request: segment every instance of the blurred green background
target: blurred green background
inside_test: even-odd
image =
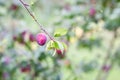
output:
[[[43,32],[35,22],[26,10],[19,0],[0,0],[0,80],[120,80],[120,75],[119,77],[120,71],[120,0],[23,0],[27,5],[28,9],[34,14],[36,18],[43,27],[55,40],[59,41],[64,42],[67,46],[63,54],[56,53],[53,57],[54,50],[46,50],[47,44],[51,39],[47,38],[47,42],[45,46],[41,46],[37,44],[35,38],[36,34]],[[56,30],[63,29],[67,30],[66,34],[58,37],[54,36],[56,31]],[[60,35],[65,32],[59,32]]]

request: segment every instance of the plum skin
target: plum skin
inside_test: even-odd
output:
[[[41,46],[45,45],[45,44],[47,40],[47,38],[45,34],[43,33],[38,33],[36,36],[36,40],[39,45]]]
[[[97,13],[96,12],[95,8],[91,8],[89,12],[90,17],[91,16],[93,16]]]

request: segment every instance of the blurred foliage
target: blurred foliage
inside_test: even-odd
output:
[[[56,41],[52,41],[48,39],[46,46],[40,46],[36,43],[35,36],[37,33],[42,32],[32,19],[19,1],[20,0],[11,0],[7,1],[3,0],[0,0],[0,80],[89,80],[93,80],[92,78],[86,77],[88,73],[91,74],[95,72],[97,73],[101,65],[101,63],[107,52],[113,33],[117,30],[117,38],[115,42],[117,44],[113,50],[112,55],[110,59],[116,67],[120,66],[120,48],[118,47],[120,43],[119,39],[120,31],[120,0],[63,0],[23,0],[28,4],[26,4],[35,15],[38,20],[41,24],[45,26],[44,29],[51,35],[53,35]],[[105,65],[103,65],[104,69],[110,70]],[[119,75],[116,80],[120,80]],[[94,74],[94,80],[96,77]],[[86,75],[84,78],[84,73]]]

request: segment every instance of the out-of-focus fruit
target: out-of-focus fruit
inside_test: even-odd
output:
[[[31,70],[31,69],[30,65],[25,65],[27,66],[22,66],[21,68],[21,72],[30,72]]]
[[[91,7],[93,8],[90,8],[89,15],[91,16],[95,16],[96,12],[95,8]]]
[[[10,7],[10,9],[15,11],[16,10],[19,8],[18,5],[14,4],[13,3]]]

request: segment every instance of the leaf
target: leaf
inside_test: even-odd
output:
[[[45,53],[43,52],[42,51],[38,58],[40,61],[44,60],[46,57]]]
[[[65,50],[66,48],[67,50],[67,46],[63,41],[62,44]]]
[[[105,26],[106,29],[111,30],[111,31],[116,29],[120,27],[120,18],[119,17],[111,20],[106,21]]]
[[[62,42],[56,41],[52,41],[52,40],[48,42],[46,48],[46,50],[57,49],[59,49],[63,51],[64,50],[64,46]]]
[[[54,33],[54,37],[59,37],[65,35],[67,33],[67,29],[63,28],[57,28]]]
[[[62,42],[56,41],[58,46],[57,45],[56,49],[59,49],[63,51],[64,50],[64,46]]]
[[[50,50],[54,48],[55,46],[55,45],[54,41],[50,41],[47,43],[46,50]]]
[[[56,54],[56,50],[55,50],[52,56],[54,56]]]

